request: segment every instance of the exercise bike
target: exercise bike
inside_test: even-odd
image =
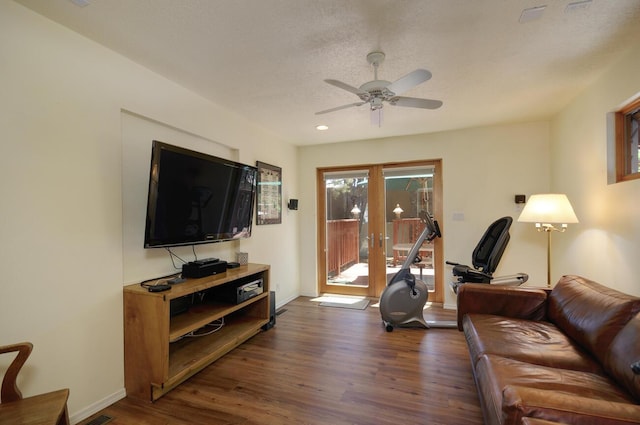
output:
[[[393,331],[394,327],[402,327],[419,326],[425,328],[456,328],[458,324],[454,321],[425,321],[423,314],[423,310],[428,298],[428,287],[423,281],[418,279],[411,273],[410,268],[412,264],[420,262],[419,249],[425,241],[430,242],[436,238],[442,236],[439,225],[423,210],[420,215],[426,226],[409,252],[401,268],[389,281],[381,295],[379,304],[383,323],[387,332]]]

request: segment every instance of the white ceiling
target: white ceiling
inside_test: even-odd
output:
[[[82,8],[70,0],[15,0],[20,3],[234,111],[292,143],[303,145],[423,133],[501,123],[548,118],[563,107],[633,44],[640,40],[640,0],[592,0],[590,4],[566,12],[566,6],[579,0],[74,0],[90,3]],[[434,77],[402,95],[443,100],[444,105],[437,111],[385,105],[383,126],[372,126],[367,105],[322,115],[315,112],[358,101],[358,96],[325,83],[323,79],[336,79],[357,87],[373,78],[373,70],[366,60],[367,53],[378,49],[386,53],[386,59],[379,69],[379,79],[393,81],[420,67],[430,70]],[[524,9],[547,4],[540,18],[523,23],[518,22]],[[329,131],[316,131],[316,124],[328,124]]]

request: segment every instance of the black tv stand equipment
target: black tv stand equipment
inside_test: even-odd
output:
[[[227,268],[227,262],[215,258],[196,260],[182,265],[182,276],[186,278],[198,278],[217,274],[226,272]]]

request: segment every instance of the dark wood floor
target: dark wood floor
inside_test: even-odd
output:
[[[481,425],[482,419],[463,334],[454,329],[397,329],[392,332],[384,331],[377,308],[370,306],[365,310],[322,307],[302,296],[280,309],[275,327],[254,337],[154,403],[123,399],[82,423],[87,424],[94,416],[105,415],[113,417],[109,425],[135,425],[189,424],[223,425],[231,424],[254,425],[276,424],[343,425],[349,424],[394,425],[426,424],[435,425]],[[425,311],[426,320],[454,320],[452,311],[432,308]]]

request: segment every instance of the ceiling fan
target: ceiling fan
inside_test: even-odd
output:
[[[374,68],[374,80],[363,84],[358,88],[337,80],[329,79],[323,80],[327,83],[355,94],[359,97],[361,101],[316,112],[318,115],[358,106],[369,103],[372,114],[372,124],[381,125],[383,101],[395,106],[429,109],[436,109],[442,106],[443,102],[438,100],[399,96],[399,95],[416,86],[430,79],[432,75],[428,70],[418,69],[393,82],[378,79],[378,68],[385,58],[385,53],[376,51],[367,54],[367,60]]]

